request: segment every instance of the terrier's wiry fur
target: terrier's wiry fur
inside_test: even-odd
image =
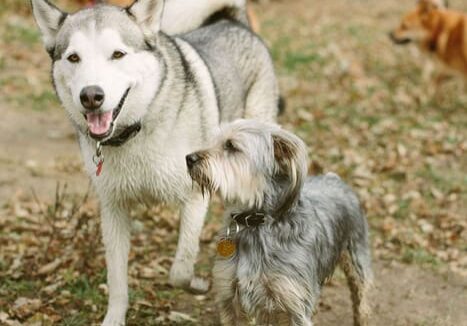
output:
[[[336,174],[330,173],[325,175],[307,178],[307,155],[305,145],[299,138],[275,125],[249,120],[239,120],[223,127],[220,135],[211,148],[188,155],[186,159],[190,175],[204,191],[219,192],[229,209],[224,219],[228,229],[232,223],[232,213],[261,212],[266,216],[263,224],[252,226],[240,226],[240,231],[230,236],[236,245],[236,252],[228,258],[217,258],[214,269],[216,295],[223,325],[247,325],[248,319],[255,318],[257,325],[312,325],[311,317],[318,301],[321,287],[326,279],[331,276],[338,263],[345,272],[351,292],[354,310],[354,325],[367,325],[369,310],[367,303],[367,292],[372,280],[371,264],[367,224],[356,195]],[[227,236],[224,231],[221,237]]]

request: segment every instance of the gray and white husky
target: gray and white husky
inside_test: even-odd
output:
[[[262,41],[240,20],[236,19],[238,13],[231,7],[218,10],[202,22],[200,28],[174,38],[160,30],[164,9],[164,0],[139,0],[126,9],[103,4],[67,15],[46,0],[31,0],[34,16],[41,31],[46,48],[52,60],[52,73],[55,89],[73,124],[76,129],[85,166],[100,200],[103,236],[106,252],[109,293],[109,306],[103,325],[124,325],[128,303],[127,272],[130,232],[128,213],[133,204],[160,201],[176,203],[181,206],[180,233],[176,254],[170,273],[170,280],[174,285],[197,291],[206,291],[208,286],[205,281],[194,277],[194,265],[199,249],[199,238],[209,200],[193,187],[185,165],[185,155],[203,147],[217,131],[220,123],[240,118],[251,118],[270,122],[276,119],[278,99],[277,85],[269,53]]]

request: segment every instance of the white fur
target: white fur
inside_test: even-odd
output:
[[[162,19],[162,30],[167,33],[172,35],[179,34],[192,30],[202,24],[204,20],[208,18],[213,13],[224,7],[230,6],[240,8],[245,8],[246,4],[246,0],[168,0],[165,5],[164,12]]]

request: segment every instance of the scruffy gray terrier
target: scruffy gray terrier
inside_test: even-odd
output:
[[[218,240],[218,255],[213,272],[216,297],[221,314],[221,320],[224,325],[246,325],[254,318],[257,325],[312,325],[312,317],[322,286],[326,279],[332,276],[335,267],[339,264],[345,273],[351,292],[354,316],[354,325],[367,325],[369,312],[367,293],[372,280],[371,260],[368,239],[368,227],[358,199],[354,192],[334,173],[313,177],[307,177],[307,154],[305,144],[298,137],[276,125],[250,120],[238,120],[223,127],[219,136],[212,147],[186,156],[189,174],[203,192],[219,192],[226,205],[225,226]]]

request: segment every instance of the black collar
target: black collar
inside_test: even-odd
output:
[[[101,145],[106,146],[121,146],[127,142],[129,140],[137,135],[141,129],[141,122],[139,121],[127,127],[119,134],[101,143]]]
[[[265,213],[261,212],[258,212],[250,211],[248,212],[233,213],[232,212],[231,217],[237,224],[247,227],[256,227],[265,223],[266,217]]]

